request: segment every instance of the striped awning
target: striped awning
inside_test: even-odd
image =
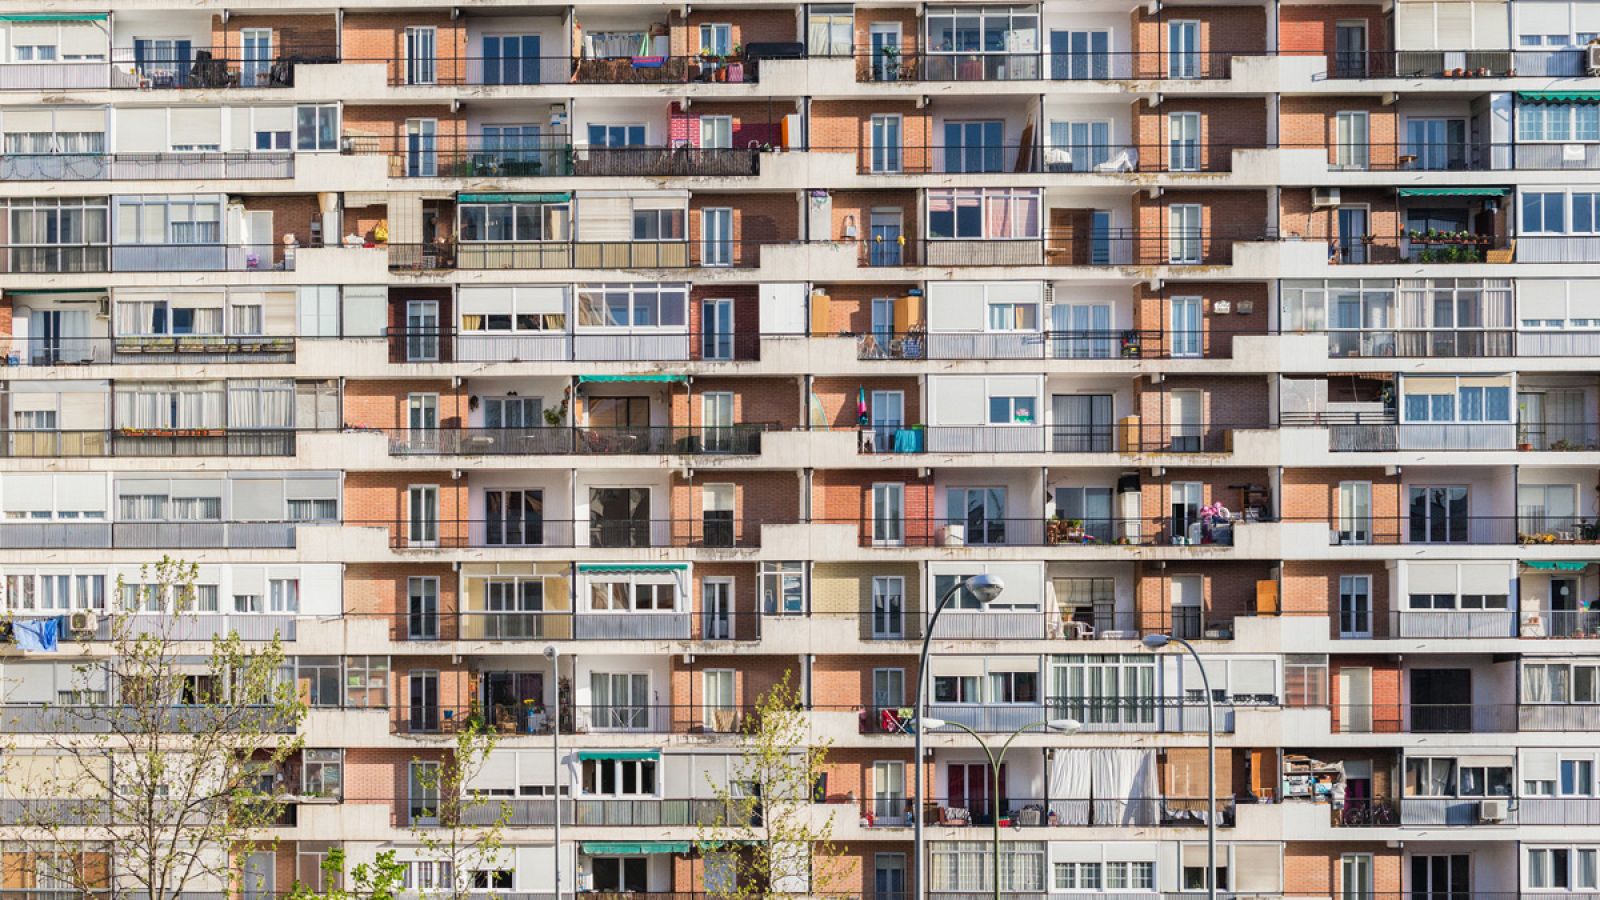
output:
[[[1399,188],[1399,197],[1503,197],[1509,194],[1509,188],[1491,187],[1444,187],[1440,188]]]
[[[1574,103],[1587,104],[1600,103],[1600,92],[1570,91],[1553,91],[1551,92],[1517,92],[1516,96],[1520,102],[1537,104],[1548,103]]]

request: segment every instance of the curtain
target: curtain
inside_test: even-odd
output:
[[[1153,799],[1155,792],[1155,768],[1154,751],[1137,749],[1102,749],[1093,751],[1092,769],[1094,804],[1094,824],[1099,825],[1153,825],[1156,821]]]
[[[1056,815],[1059,825],[1089,825],[1092,761],[1095,751],[1085,748],[1056,749],[1051,760],[1047,793],[1050,798],[1050,812]]]

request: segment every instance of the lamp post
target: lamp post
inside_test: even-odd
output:
[[[1153,651],[1159,650],[1171,643],[1176,643],[1185,649],[1194,660],[1200,674],[1206,705],[1207,727],[1207,779],[1208,807],[1206,814],[1208,866],[1206,881],[1208,900],[1215,900],[1217,859],[1216,844],[1216,746],[1215,709],[1207,671],[1202,659],[1193,646],[1186,640],[1163,634],[1149,634],[1142,639],[1143,646]]]
[[[925,685],[928,678],[927,667],[934,627],[939,616],[948,603],[960,590],[965,589],[975,597],[980,604],[987,606],[1004,590],[1004,583],[999,577],[987,574],[972,575],[948,590],[938,599],[926,626],[920,653],[913,708],[914,748],[914,788],[913,809],[915,897],[919,900],[927,894],[925,879],[927,869],[924,854],[924,806],[923,797],[924,743],[922,722],[925,712]]]
[[[554,864],[553,869],[555,893],[555,900],[561,900],[561,861],[562,851],[561,840],[562,818],[560,786],[560,778],[562,767],[560,756],[560,715],[561,709],[559,663],[559,648],[552,644],[545,647],[543,653],[546,659],[550,661],[552,678],[556,689],[556,700],[553,706],[554,712],[552,719],[553,751],[553,775],[552,788],[554,796]]]
[[[994,900],[1002,900],[1001,875],[1003,869],[1001,859],[1001,809],[1000,794],[1001,767],[1006,754],[1017,737],[1035,728],[1044,727],[1050,730],[1068,734],[1075,733],[1081,729],[1081,723],[1073,719],[1050,720],[1028,724],[1011,733],[996,753],[977,731],[958,722],[933,719],[919,721],[931,730],[947,726],[954,727],[972,736],[984,751],[989,761],[991,776],[992,813],[993,893]]]

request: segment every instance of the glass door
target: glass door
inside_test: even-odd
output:
[[[711,732],[726,733],[734,731],[737,725],[735,710],[735,672],[728,669],[707,670],[703,674],[703,723]]]
[[[538,546],[543,544],[543,524],[542,519],[543,489],[512,489],[508,490],[489,490],[484,493],[485,515],[485,542],[492,546]]]
[[[732,392],[709,392],[702,395],[702,445],[705,452],[730,452],[736,449],[734,435],[734,396]]]
[[[1053,80],[1103,80],[1111,77],[1109,44],[1110,32],[1106,30],[1062,31],[1051,31],[1051,71]]]
[[[1367,170],[1370,156],[1369,117],[1366,112],[1338,112],[1336,116],[1336,139],[1335,164],[1340,170]]]
[[[1176,172],[1195,172],[1200,170],[1200,135],[1201,121],[1199,112],[1180,112],[1168,114],[1168,130],[1169,170]]]
[[[1365,22],[1341,22],[1336,24],[1334,70],[1336,77],[1363,77],[1367,71],[1367,49],[1366,26]]]
[[[902,221],[899,211],[881,211],[875,210],[870,213],[869,222],[869,266],[897,266],[902,264]]]
[[[268,87],[272,60],[272,30],[263,28],[247,28],[240,31],[242,50],[240,85],[247,87]]]
[[[408,580],[408,638],[412,640],[437,640],[439,636],[438,619],[438,579],[434,577],[413,577]]]
[[[1371,509],[1371,484],[1367,482],[1343,482],[1339,484],[1338,537],[1339,544],[1367,544],[1371,542],[1372,534]]]
[[[1202,229],[1202,208],[1195,204],[1182,204],[1169,207],[1170,228],[1169,241],[1169,264],[1197,264],[1201,262]]]
[[[896,483],[875,484],[872,489],[873,509],[873,525],[872,540],[875,545],[902,545],[905,539],[904,526],[904,485]]]
[[[429,546],[436,545],[438,541],[438,528],[439,506],[438,488],[432,485],[412,486],[408,492],[408,543],[413,546]]]
[[[899,761],[880,761],[873,764],[872,774],[873,784],[874,816],[880,822],[899,822],[906,817],[906,801],[904,763]]]
[[[1372,854],[1344,854],[1341,858],[1341,886],[1340,900],[1372,900],[1373,894]]]
[[[904,578],[899,576],[875,576],[872,583],[872,638],[880,640],[896,640],[905,638],[904,617]]]
[[[724,267],[733,265],[733,232],[731,208],[704,208],[701,213],[702,217],[702,265],[707,266]]]
[[[944,130],[944,173],[993,173],[1002,171],[1004,131],[1004,122],[999,120],[946,122]]]
[[[540,83],[540,39],[538,35],[486,35],[483,39],[483,83],[489,85],[523,85]]]
[[[1464,486],[1440,486],[1436,487],[1411,487],[1409,495],[1409,543],[1465,543],[1468,539],[1468,489]]]
[[[903,117],[897,114],[880,114],[872,116],[870,121],[871,135],[871,152],[870,169],[872,173],[889,174],[902,172],[902,135]]]
[[[951,488],[947,494],[947,518],[950,524],[963,526],[965,533],[965,542],[969,544],[1004,544],[1006,535],[1005,508],[1005,491],[1001,488]]]
[[[1346,264],[1365,264],[1368,260],[1366,237],[1369,232],[1368,225],[1368,208],[1364,206],[1339,206],[1337,210],[1337,242],[1339,262]]]
[[[869,419],[873,444],[877,452],[892,452],[894,439],[905,423],[904,393],[900,391],[873,391],[870,396]]]
[[[1174,452],[1202,452],[1203,424],[1203,398],[1201,392],[1185,390],[1171,392],[1171,434],[1170,449]]]
[[[705,640],[728,640],[732,638],[733,601],[731,580],[707,578],[702,581],[702,600],[703,634]]]
[[[1169,21],[1168,30],[1168,77],[1175,79],[1194,79],[1201,77],[1200,38],[1200,22],[1191,20]]]
[[[1466,168],[1466,121],[1462,119],[1408,119],[1407,124],[1407,152],[1415,160],[1413,164],[1416,168],[1426,170],[1457,170]]]
[[[1112,149],[1110,145],[1111,125],[1106,121],[1079,121],[1062,120],[1050,122],[1050,152],[1046,157],[1047,169],[1051,172],[1087,172],[1094,171],[1109,161]]]
[[[429,300],[425,301],[412,300],[407,302],[405,348],[407,361],[435,361],[439,360],[440,334],[440,305],[438,301]]]
[[[407,148],[406,153],[406,172],[409,177],[432,177],[437,175],[437,119],[408,119],[406,123]]]
[[[1370,638],[1372,634],[1372,614],[1371,581],[1370,576],[1340,576],[1339,585],[1340,637],[1345,638]]]
[[[902,62],[901,55],[902,34],[900,22],[880,22],[869,25],[869,41],[872,81],[896,81],[900,79]]]
[[[1172,297],[1169,301],[1169,320],[1171,355],[1175,357],[1197,357],[1201,356],[1202,338],[1201,297]]]
[[[436,83],[437,70],[437,29],[431,27],[408,27],[405,31],[406,69],[406,83],[412,85],[430,85]]]
[[[701,322],[702,338],[701,355],[704,360],[732,360],[734,356],[734,300],[725,298],[703,300],[701,310]]]
[[[702,487],[702,543],[708,547],[733,547],[736,541],[735,522],[735,490],[733,484],[707,484]]]

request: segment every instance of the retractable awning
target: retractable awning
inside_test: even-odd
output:
[[[100,13],[45,13],[41,14],[16,14],[0,15],[0,21],[13,22],[40,21],[104,21],[109,19],[108,14]]]
[[[578,380],[579,384],[590,383],[681,383],[686,381],[686,376],[669,374],[639,374],[635,375],[597,375],[579,376]]]
[[[1489,187],[1446,187],[1442,188],[1399,188],[1399,197],[1503,197],[1509,194],[1509,188]]]
[[[1534,570],[1555,571],[1581,571],[1586,568],[1589,563],[1582,561],[1553,561],[1537,560],[1535,561],[1523,561],[1522,565],[1526,568]]]
[[[1524,103],[1582,103],[1587,104],[1600,103],[1600,92],[1568,91],[1557,91],[1555,92],[1516,92],[1517,99]]]
[[[660,750],[617,750],[613,751],[601,750],[585,750],[579,752],[579,760],[610,760],[633,761],[650,761],[659,760],[661,755]]]
[[[687,853],[690,848],[690,842],[658,841],[590,841],[581,843],[581,852],[591,855],[628,855],[674,853]]]
[[[685,563],[640,563],[636,564],[580,564],[577,571],[582,574],[623,574],[644,572],[649,573],[686,571],[688,567]]]
[[[571,200],[571,193],[468,193],[456,195],[457,202],[476,203],[511,203],[566,202]]]

